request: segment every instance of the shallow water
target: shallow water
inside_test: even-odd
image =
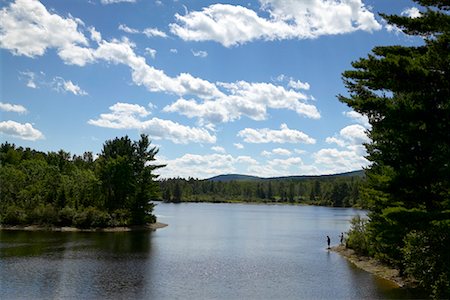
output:
[[[0,299],[55,299],[66,298],[89,299],[107,298],[134,299],[144,298],[149,299],[373,299],[410,298],[414,296],[385,280],[376,277],[355,267],[337,254],[326,250],[326,235],[330,235],[333,245],[337,243],[341,232],[348,230],[350,217],[364,212],[352,209],[331,208],[307,206],[224,204],[167,204],[159,203],[155,210],[159,221],[170,225],[155,232],[94,233],[40,232],[16,232],[0,231]]]

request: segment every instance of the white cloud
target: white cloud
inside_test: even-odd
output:
[[[78,31],[78,21],[72,17],[64,18],[56,14],[49,13],[43,4],[38,1],[26,0],[17,0],[6,7],[3,7],[0,11],[0,47],[8,50],[17,55],[24,55],[29,57],[42,56],[48,48],[55,48],[60,56],[68,58],[67,51],[77,49],[81,45],[85,46],[89,44],[84,34]]]
[[[246,128],[243,130],[239,131],[238,136],[243,138],[245,142],[250,143],[300,143],[313,144],[317,141],[302,132],[297,130],[289,129],[285,123],[280,126],[280,130],[272,130],[267,128],[259,129]]]
[[[0,122],[0,133],[18,138],[25,140],[29,140],[33,141],[44,138],[44,135],[37,129],[33,128],[32,124],[28,123],[22,124],[24,123],[20,123],[13,121],[9,120],[7,121]]]
[[[119,24],[118,29],[127,33],[134,34],[140,33],[140,31],[136,29],[128,27],[127,25],[123,24]]]
[[[101,0],[101,3],[105,5],[119,3],[125,2],[128,3],[133,3],[137,1],[135,0]]]
[[[96,126],[117,129],[135,129],[150,135],[152,139],[166,139],[178,144],[185,144],[193,142],[200,143],[216,143],[216,137],[212,135],[205,129],[185,126],[170,120],[165,120],[157,118],[153,118],[148,120],[141,120],[150,114],[144,107],[136,104],[121,103],[119,102],[110,107],[111,113],[101,114],[97,120],[92,119],[88,121],[88,124]]]
[[[221,174],[234,173],[236,170],[235,165],[236,159],[230,155],[226,154],[212,154],[208,155],[186,154],[181,157],[172,160],[160,159],[156,162],[167,164],[167,166],[157,171],[163,178],[174,177],[182,177],[186,178],[189,177],[206,178]]]
[[[345,150],[341,151],[334,148],[329,149],[322,149],[317,152],[313,156],[315,160],[315,164],[322,165],[322,170],[328,170],[326,173],[330,174],[362,169],[363,167],[367,167],[369,165],[369,161],[354,151]]]
[[[301,92],[268,83],[252,83],[241,81],[230,83],[213,83],[186,73],[182,73],[175,77],[167,76],[164,71],[156,69],[146,63],[145,58],[137,55],[134,50],[135,45],[127,39],[106,41],[102,40],[97,43],[99,47],[95,48],[80,47],[73,38],[58,35],[62,45],[49,43],[44,39],[39,43],[44,43],[46,47],[55,47],[59,49],[58,54],[65,63],[82,66],[86,64],[101,60],[114,64],[124,64],[130,68],[133,82],[137,85],[142,85],[152,92],[163,92],[177,95],[181,97],[189,95],[199,98],[199,100],[194,99],[186,100],[182,98],[163,109],[167,112],[176,112],[185,116],[198,118],[201,124],[224,122],[230,122],[246,116],[254,120],[264,120],[268,117],[267,109],[287,109],[295,111],[300,115],[315,119],[320,118],[320,114],[315,106],[306,102],[311,98]],[[76,30],[77,22],[72,19],[64,19],[54,14],[50,14],[42,5],[38,5],[42,15],[47,15],[53,18],[73,24],[74,35],[80,36],[81,41],[85,41],[84,36]],[[30,35],[34,34],[33,28],[39,28],[42,17],[35,20],[20,20],[28,30]],[[14,36],[20,34],[13,26],[3,28],[2,36]],[[11,19],[17,9],[12,7],[17,4],[13,4],[1,12]],[[33,40],[39,40],[43,38],[38,35],[33,35]],[[27,43],[19,45],[24,49],[28,49]],[[42,55],[44,51],[35,53],[35,55]],[[24,0],[21,0],[17,3],[29,3]],[[17,54],[25,54],[24,50]],[[19,15],[24,14],[18,11]],[[5,47],[3,42],[1,47]]]
[[[278,155],[285,156],[289,156],[293,153],[287,149],[281,148],[276,148],[272,150],[272,153]]]
[[[157,52],[157,50],[150,48],[145,48],[145,53],[149,55],[150,55],[151,58],[155,59]]]
[[[158,169],[156,172],[164,178],[177,177],[182,177],[186,178],[190,177],[201,178],[208,178],[222,174],[236,173],[243,166],[250,167],[259,163],[249,156],[242,156],[234,157],[229,154],[221,154],[217,153],[204,155],[194,154],[190,154],[188,153],[179,158],[169,159],[163,157],[159,157],[157,163],[167,164],[166,168]]]
[[[99,43],[102,39],[100,32],[99,32],[94,28],[96,27],[90,27],[89,30],[91,35],[91,39],[96,42]]]
[[[36,79],[36,75],[34,72],[28,71],[22,71],[24,72],[19,72],[20,75],[26,78],[27,82],[26,86],[33,89],[37,88]]]
[[[288,86],[294,89],[301,90],[299,89],[308,90],[310,89],[310,87],[309,83],[305,82],[305,83],[298,80],[296,81],[292,79],[291,79],[288,84]]]
[[[421,17],[421,13],[417,7],[409,7],[411,8],[406,8],[406,9],[402,11],[401,15],[410,17],[411,18],[417,18]]]
[[[191,50],[192,54],[196,57],[199,57],[204,58],[208,56],[208,53],[205,51],[201,51],[203,50],[197,51]]]
[[[66,81],[66,80],[60,77],[55,77],[52,83],[51,84],[54,90],[58,91],[59,92],[69,92],[75,95],[84,96],[88,94],[86,91],[82,90],[79,86],[75,84],[71,81],[70,80]]]
[[[353,120],[362,125],[366,128],[370,128],[371,126],[367,117],[367,116],[361,114],[355,111],[347,111],[349,112],[344,112],[344,115],[348,117]]]
[[[223,147],[219,146],[214,146],[210,148],[212,149],[210,150],[212,150],[219,153],[224,153],[222,154],[226,153],[226,151]]]
[[[293,154],[292,153],[290,150],[283,148],[275,148],[270,151],[265,150],[261,152],[261,156],[267,157],[271,157],[273,155],[285,156],[289,156]]]
[[[185,16],[175,14],[176,23],[170,24],[171,32],[184,40],[193,41],[216,41],[227,47],[233,46],[260,39],[265,40],[302,39],[314,38],[324,35],[333,35],[353,32],[357,30],[371,31],[381,29],[381,25],[376,20],[374,14],[367,9],[361,0],[345,0],[335,1],[315,0],[305,1],[283,0],[260,0],[262,10],[270,14],[268,18],[260,17],[255,11],[238,5],[220,4],[214,4],[204,8],[200,11],[187,12]]]
[[[22,114],[27,113],[27,109],[24,106],[15,104],[6,103],[0,102],[0,110]]]
[[[240,143],[234,143],[233,145],[238,149],[243,149],[244,147],[245,146]]]
[[[168,35],[164,32],[156,28],[145,28],[142,33],[146,35],[148,37],[159,37],[166,38],[167,36]]]
[[[141,33],[145,35],[150,38],[151,37],[159,37],[166,38],[167,36],[168,35],[164,32],[156,28],[147,28],[141,31],[137,29],[133,28],[130,27],[124,24],[119,24],[118,29],[127,33],[132,34],[137,34]]]
[[[171,48],[169,51],[174,54],[177,54],[178,52],[178,50],[174,48]]]
[[[298,114],[314,119],[320,118],[320,114],[314,105],[306,103],[307,96],[299,92],[292,90],[286,90],[283,86],[278,86],[268,83],[250,83],[243,81],[239,81],[234,83],[218,83],[225,93],[220,92],[214,95],[214,100],[199,102],[193,99],[187,100],[182,98],[162,109],[167,112],[177,112],[191,118],[195,117],[200,119],[202,123],[212,123],[229,122],[237,120],[244,116],[246,116],[254,120],[265,120],[267,117],[267,108],[294,110]]]
[[[350,125],[343,128],[340,132],[340,136],[342,137],[353,145],[359,145],[361,144],[370,142],[370,140],[367,135],[366,132],[367,129],[362,126],[358,124],[353,124],[355,125]]]

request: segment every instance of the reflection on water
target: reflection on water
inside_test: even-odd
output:
[[[151,233],[147,232],[115,233],[77,233],[55,232],[16,232],[0,231],[0,299],[17,298],[29,299],[72,298],[84,299],[93,298],[140,298],[144,296],[143,290],[149,280],[148,263],[151,257]]]
[[[133,299],[248,299],[363,299],[410,298],[415,296],[355,267],[335,253],[326,251],[325,235],[331,235],[333,244],[337,242],[340,233],[348,229],[348,222],[353,215],[364,213],[356,210],[316,207],[214,204],[159,204],[156,209],[161,221],[170,224],[166,228],[151,232],[101,233],[33,232],[14,232],[0,231],[0,299],[70,298],[85,299],[110,298]]]

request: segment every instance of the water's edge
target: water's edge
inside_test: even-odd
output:
[[[19,231],[42,231],[65,232],[120,232],[139,231],[156,230],[168,226],[168,224],[157,222],[154,223],[140,226],[120,227],[94,228],[84,229],[73,227],[57,227],[53,226],[31,225],[0,225],[0,230]]]
[[[416,288],[413,282],[401,276],[399,270],[388,266],[373,258],[368,257],[359,255],[353,250],[345,247],[344,245],[338,245],[330,248],[330,250],[339,254],[345,258],[359,268],[365,271],[382,278],[391,281],[399,287],[404,288]]]

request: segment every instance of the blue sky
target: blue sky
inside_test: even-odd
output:
[[[375,45],[417,45],[422,42],[388,25],[377,12],[402,14],[411,17],[419,16],[421,8],[411,1],[313,0],[209,1],[155,0],[96,0],[48,1],[17,0],[0,2],[0,51],[1,55],[0,108],[0,140],[44,151],[65,150],[79,155],[86,151],[99,153],[105,140],[127,135],[136,140],[141,133],[146,133],[159,148],[158,161],[169,165],[160,171],[162,177],[186,177],[205,178],[220,174],[237,173],[270,177],[287,175],[328,174],[356,170],[368,165],[362,143],[369,141],[364,131],[370,128],[366,119],[338,101],[335,95],[347,93],[341,79],[342,72],[351,68],[351,62],[367,55]]]

